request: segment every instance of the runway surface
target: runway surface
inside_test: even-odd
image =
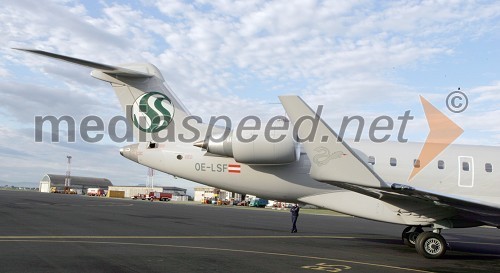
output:
[[[140,201],[30,192],[0,191],[0,272],[341,272],[494,272],[500,267],[500,230],[489,228],[455,229],[442,232],[452,248],[442,260],[428,260],[416,254],[415,250],[401,244],[401,232],[404,227],[348,217],[301,214],[298,221],[299,234],[290,234],[290,214],[266,209],[253,209]]]

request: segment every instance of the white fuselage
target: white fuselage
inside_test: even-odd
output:
[[[309,175],[311,163],[306,154],[302,153],[300,159],[294,163],[282,165],[247,165],[235,162],[233,158],[213,155],[189,144],[167,143],[152,149],[148,148],[146,143],[138,143],[137,162],[173,175],[204,184],[236,192],[256,195],[263,198],[294,202],[300,201],[359,217],[386,222],[409,225],[427,225],[452,216],[456,213],[453,209],[447,208],[437,209],[425,202],[418,202],[410,200],[393,199],[389,196],[380,196],[375,193],[371,196],[343,189],[330,184],[313,180]],[[500,148],[495,147],[456,145],[450,146],[425,167],[410,182],[408,179],[422,146],[422,143],[378,143],[361,142],[350,144],[361,158],[366,158],[376,173],[387,182],[404,184],[434,192],[439,192],[500,205],[500,188],[496,184],[500,182],[500,175],[496,168],[500,167]],[[468,171],[463,168],[463,163],[467,161]]]

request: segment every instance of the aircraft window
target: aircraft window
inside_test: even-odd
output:
[[[485,167],[486,172],[492,172],[492,164],[491,163],[487,163],[486,162]]]
[[[375,163],[375,157],[373,156],[369,156],[368,159],[368,163],[372,165],[376,164]]]
[[[445,167],[445,162],[443,160],[439,160],[438,163],[438,169],[444,169]]]
[[[415,168],[420,168],[420,160],[418,159],[414,159],[414,163],[413,164]]]
[[[470,167],[469,168],[469,163],[467,162],[462,162],[462,167],[463,171],[469,171]]]
[[[393,157],[391,157],[390,160],[390,165],[392,166],[396,166],[397,164],[397,159]]]

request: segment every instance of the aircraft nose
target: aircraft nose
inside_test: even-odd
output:
[[[138,162],[138,152],[137,154],[138,148],[138,144],[131,144],[133,145],[128,145],[121,148],[120,149],[120,154],[126,158],[133,161]]]

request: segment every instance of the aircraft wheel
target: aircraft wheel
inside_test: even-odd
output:
[[[409,231],[412,229],[412,226],[408,226],[410,227],[405,228],[402,233],[402,239],[404,244],[409,247],[414,248],[415,246],[416,240],[419,234],[421,234],[423,231],[424,230],[420,227],[418,227],[412,232]]]
[[[418,235],[417,239],[415,243],[415,247],[418,253],[422,255],[426,258],[435,259],[443,257],[446,252],[447,246],[446,241],[443,236],[439,234],[431,232],[424,232]]]

